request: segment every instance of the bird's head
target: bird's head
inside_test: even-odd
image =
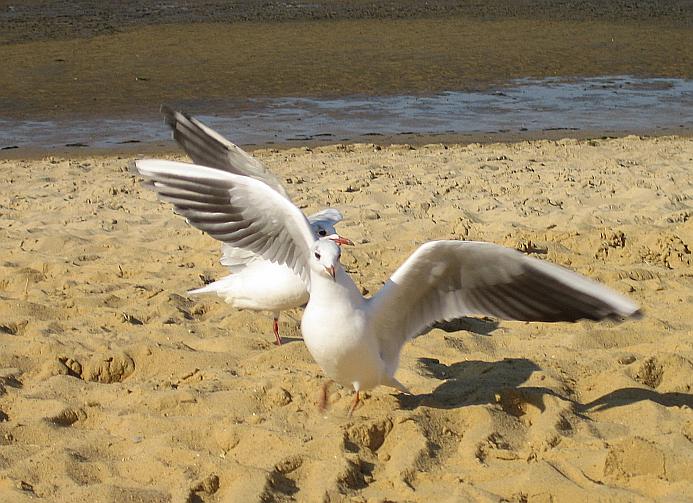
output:
[[[311,229],[316,239],[320,239],[326,237],[330,238],[338,244],[343,245],[353,245],[353,243],[350,239],[340,236],[336,231],[333,224],[328,220],[318,220],[311,223]]]
[[[328,220],[316,220],[318,221],[311,222],[310,226],[316,239],[329,236],[329,235],[336,234],[336,230],[333,224]]]
[[[311,267],[315,273],[326,275],[335,281],[336,278],[336,272],[339,262],[341,254],[341,250],[337,242],[330,237],[316,240],[311,249],[311,254],[310,261]]]

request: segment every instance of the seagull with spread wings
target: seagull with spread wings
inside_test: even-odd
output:
[[[136,165],[146,184],[158,193],[159,198],[172,204],[191,224],[223,242],[249,251],[265,259],[288,267],[302,280],[310,295],[301,323],[301,330],[308,350],[329,379],[355,391],[349,414],[358,406],[361,391],[383,385],[409,392],[395,377],[401,350],[406,342],[434,323],[471,315],[487,315],[509,320],[542,321],[550,322],[638,317],[641,311],[632,301],[610,289],[570,270],[491,243],[466,241],[434,241],[423,244],[400,266],[375,296],[365,299],[340,264],[341,248],[329,239],[317,239],[302,212],[277,192],[257,180],[212,169],[166,161],[138,161]],[[319,406],[325,408],[329,380],[322,387]]]
[[[281,311],[306,305],[308,293],[304,284],[287,266],[262,259],[255,253],[223,243],[221,261],[233,274],[199,288],[190,290],[190,294],[215,294],[235,308],[272,312],[273,330],[277,345],[281,345],[278,322]],[[259,180],[288,200],[289,196],[277,177],[260,161],[195,118],[164,105],[160,108],[166,123],[172,130],[174,139],[196,164]],[[352,244],[350,240],[338,235],[334,226],[344,218],[337,209],[328,208],[307,217],[312,231],[316,237],[331,236],[341,244]]]

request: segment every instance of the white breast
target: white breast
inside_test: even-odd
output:
[[[364,301],[359,292],[331,280],[311,277],[311,298],[302,318],[301,326],[305,344],[312,356],[328,377],[344,386],[360,390],[370,389],[381,384],[385,370],[379,354],[377,339],[369,333]]]
[[[279,311],[303,306],[308,300],[308,293],[302,280],[287,267],[266,261],[260,261],[251,263],[239,272],[226,277],[190,293],[216,293],[235,308],[272,311]]]

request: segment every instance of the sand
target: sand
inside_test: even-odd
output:
[[[646,311],[644,320],[621,323],[532,324],[468,318],[439,327],[407,345],[397,377],[417,395],[400,397],[383,388],[372,391],[351,419],[345,416],[351,397],[345,390],[335,389],[332,408],[323,416],[315,408],[321,373],[300,340],[299,310],[281,318],[284,346],[274,347],[269,316],[235,311],[214,298],[189,298],[186,290],[225,273],[217,261],[219,244],[186,224],[127,172],[127,156],[0,160],[0,436],[0,501],[107,501],[170,502],[335,501],[683,501],[693,495],[693,376],[691,218],[693,139],[685,137],[542,141],[481,145],[374,146],[366,144],[256,151],[257,155],[286,181],[289,192],[306,212],[334,205],[346,215],[339,230],[358,244],[343,253],[343,262],[363,291],[372,293],[420,242],[436,238],[489,240],[568,266],[633,297]]]

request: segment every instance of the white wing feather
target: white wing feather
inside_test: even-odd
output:
[[[623,296],[606,287],[564,268],[491,243],[460,241],[433,241],[422,245],[402,264],[378,293],[369,302],[369,309],[374,321],[375,331],[380,342],[382,355],[388,362],[396,357],[405,342],[436,322],[451,320],[468,315],[487,315],[509,320],[542,321],[574,321],[585,318],[594,320],[634,316],[640,315],[639,307]]]
[[[161,110],[167,125],[171,127],[174,139],[196,164],[218,169],[234,174],[248,176],[264,182],[285,197],[289,197],[280,181],[258,160],[214,130],[193,117],[164,105]],[[244,249],[237,249],[225,243],[222,247],[221,264],[227,267],[233,272],[238,273],[248,265],[263,259],[256,254]],[[344,218],[337,209],[329,208],[308,217],[309,222],[333,231],[325,233],[328,235],[333,233],[334,225]]]
[[[145,185],[158,193],[159,199],[173,204],[177,213],[185,217],[190,224],[230,246],[249,251],[267,260],[288,266],[309,286],[309,254],[314,238],[307,220],[303,213],[287,199],[261,181],[245,176],[236,175],[217,169],[192,164],[160,160],[140,160],[135,163],[136,170],[146,179]]]
[[[225,243],[223,243],[221,248],[222,252],[222,258],[220,259],[220,263],[234,273],[238,273],[252,263],[265,260],[263,258],[252,252],[245,249],[236,248]]]

